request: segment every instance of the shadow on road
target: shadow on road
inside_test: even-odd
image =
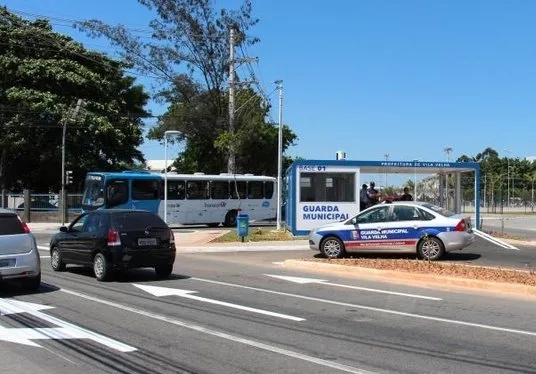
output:
[[[42,294],[52,292],[59,290],[59,288],[55,286],[42,282],[40,288],[34,291],[30,291],[24,288],[20,282],[16,280],[6,280],[0,282],[0,298],[8,298],[18,296],[29,295]]]
[[[153,268],[141,268],[139,269],[127,269],[119,271],[115,271],[110,277],[110,282],[150,282],[170,280],[175,280],[188,279],[191,277],[172,273],[168,278],[158,278]],[[92,268],[79,266],[67,267],[66,272],[89,277],[94,279],[95,277]]]

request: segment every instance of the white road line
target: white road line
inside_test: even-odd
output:
[[[405,297],[416,298],[437,301],[441,301],[442,299],[437,297],[433,297],[414,294],[398,292],[364,287],[354,286],[342,284],[332,283],[326,280],[309,278],[287,276],[264,274],[265,275],[274,278],[288,281],[301,284],[310,284],[310,283],[336,287],[352,289],[370,292],[387,294]]]
[[[165,287],[154,286],[138,284],[132,284],[136,287],[157,297],[170,296],[174,296],[191,299],[199,301],[227,307],[246,311],[270,316],[280,318],[287,319],[299,322],[306,320],[303,318],[297,317],[265,310],[259,309],[237,304],[230,303],[218,300],[192,295],[198,291],[185,290]]]
[[[512,245],[492,236],[486,233],[476,229],[473,229],[474,234],[478,236],[495,244],[504,248],[511,249],[519,250],[518,248]]]
[[[371,374],[372,372],[338,363],[309,356],[298,352],[288,350],[274,346],[222,332],[185,322],[163,315],[124,305],[88,295],[65,289],[60,289],[62,292],[88,300],[147,317],[206,334],[219,337],[231,341],[244,344],[256,348],[309,362],[326,367],[350,373],[359,374]]]
[[[49,247],[47,246],[43,246],[37,245],[37,248],[40,250],[49,250]]]
[[[452,320],[444,318],[403,312],[398,311],[367,306],[363,305],[346,303],[306,296],[258,288],[204,279],[192,277],[191,279],[216,284],[240,288],[263,292],[302,299],[312,301],[325,303],[342,306],[372,311],[389,314],[403,316],[418,319],[428,320],[450,324],[467,326],[496,331],[507,332],[523,335],[536,336],[536,332],[500,327],[457,320]]]

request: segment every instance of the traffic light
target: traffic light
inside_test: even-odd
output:
[[[73,182],[73,177],[72,173],[74,173],[70,170],[69,170],[64,173],[66,173],[65,178],[65,184],[68,185],[72,184]]]

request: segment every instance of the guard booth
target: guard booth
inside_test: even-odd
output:
[[[403,161],[362,161],[340,160],[298,160],[289,167],[285,175],[286,187],[286,204],[285,211],[287,228],[295,235],[306,235],[314,228],[329,223],[344,220],[356,215],[359,211],[359,194],[362,184],[369,184],[370,178],[369,174],[387,175],[406,174],[409,180],[417,174],[434,174],[439,176],[439,196],[443,197],[449,175],[455,180],[452,206],[443,198],[437,203],[457,213],[461,213],[461,174],[470,172],[474,177],[474,190],[475,212],[473,218],[473,225],[480,227],[480,168],[478,163]]]

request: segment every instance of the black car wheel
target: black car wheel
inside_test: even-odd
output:
[[[108,280],[110,273],[108,262],[105,256],[101,253],[97,253],[94,258],[93,263],[93,269],[95,276],[98,281],[104,281]]]
[[[22,286],[27,290],[33,291],[37,290],[40,286],[41,280],[41,273],[39,273],[36,277],[28,278],[22,280]]]
[[[53,247],[51,251],[51,266],[54,271],[64,271],[66,267],[65,263],[63,261],[62,256],[58,248],[57,247]]]
[[[170,276],[172,272],[173,268],[173,265],[171,264],[166,264],[164,265],[159,265],[155,267],[155,271],[158,278],[166,278]]]

